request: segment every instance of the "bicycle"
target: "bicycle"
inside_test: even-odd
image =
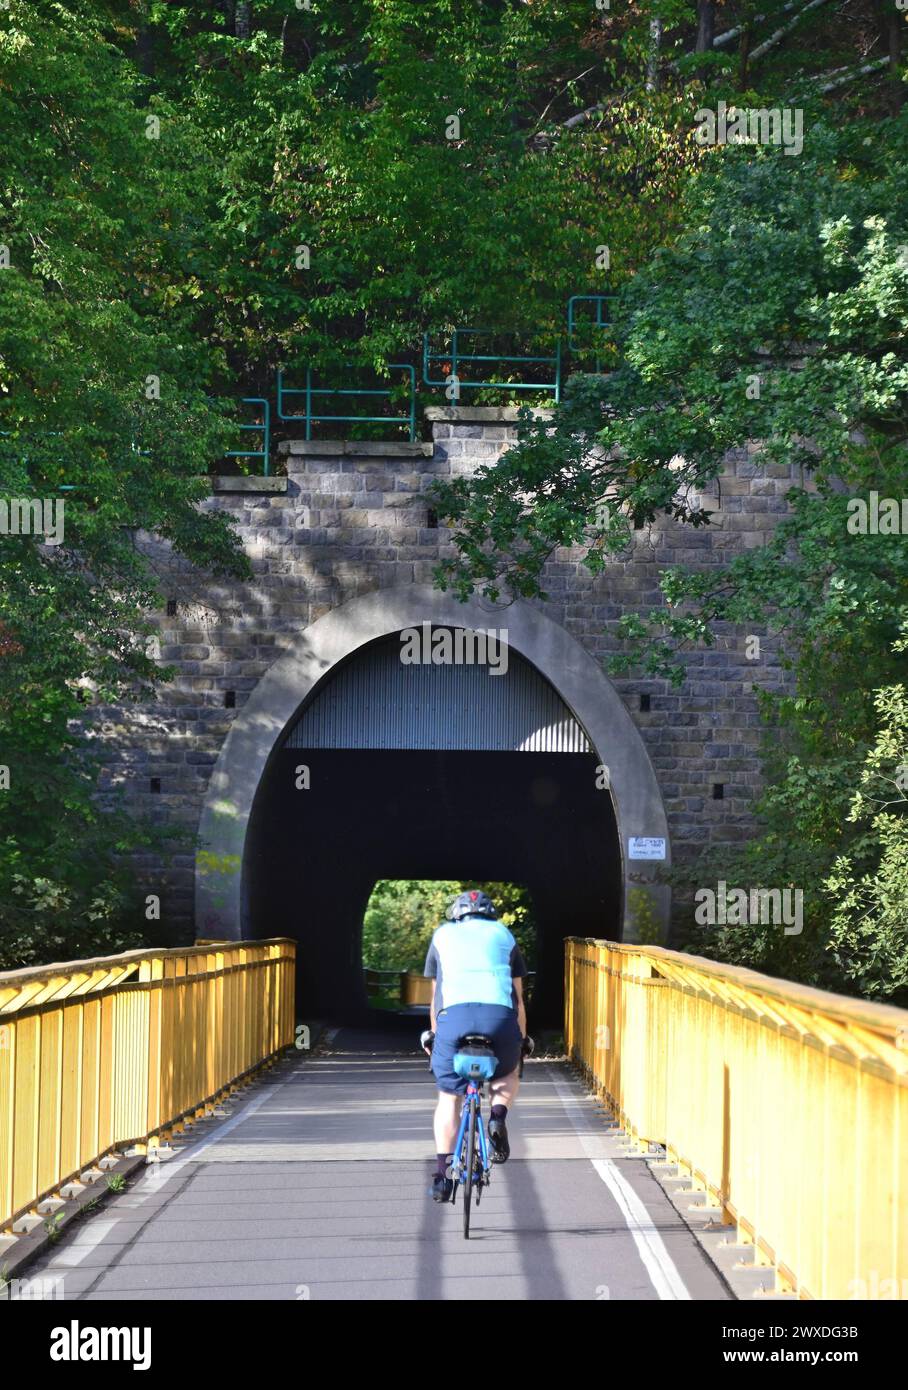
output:
[[[454,1147],[454,1161],[451,1166],[453,1185],[451,1203],[456,1204],[458,1185],[463,1185],[463,1232],[465,1240],[469,1238],[471,1208],[474,1191],[477,1209],[480,1202],[483,1187],[489,1186],[491,1168],[487,1135],[481,1109],[484,1082],[493,1077],[499,1063],[490,1039],[481,1034],[467,1034],[458,1042],[453,1065],[456,1073],[467,1080],[459,1128]]]
[[[498,1066],[498,1059],[494,1052],[492,1042],[486,1035],[466,1034],[457,1042],[453,1065],[456,1074],[467,1080],[459,1127],[454,1147],[454,1160],[449,1171],[453,1184],[450,1202],[456,1204],[458,1186],[463,1186],[463,1231],[465,1239],[469,1239],[471,1209],[474,1192],[477,1209],[480,1203],[483,1188],[489,1186],[491,1173],[488,1138],[481,1110],[484,1082],[492,1079]],[[518,1075],[523,1076],[524,1059],[533,1052],[533,1041],[528,1037],[523,1040]],[[419,1040],[425,1049],[428,1038],[434,1040],[434,1035],[426,1031]]]

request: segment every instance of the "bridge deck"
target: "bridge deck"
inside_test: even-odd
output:
[[[292,1056],[239,1102],[230,1118],[203,1126],[177,1157],[155,1166],[47,1256],[34,1274],[63,1276],[65,1299],[334,1299],[457,1300],[725,1299],[732,1295],[643,1161],[626,1156],[617,1136],[562,1063],[531,1062],[510,1126],[513,1157],[494,1176],[475,1217],[470,1243],[462,1238],[461,1209],[430,1202],[432,1084],[424,1059],[407,1052],[369,1052],[370,1040],[343,1032],[326,1056]]]

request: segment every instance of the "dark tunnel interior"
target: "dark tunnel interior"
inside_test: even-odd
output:
[[[367,1011],[361,956],[361,923],[373,886],[379,878],[467,879],[521,882],[529,889],[536,911],[538,955],[532,1019],[536,1025],[559,1026],[563,988],[563,938],[570,935],[612,937],[620,935],[621,871],[615,818],[609,793],[596,787],[596,758],[590,753],[534,753],[499,751],[285,749],[276,750],[258,790],[251,820],[243,877],[247,937],[290,936],[298,941],[298,1010],[301,1018],[357,1022]],[[309,789],[297,788],[297,767],[309,767]]]

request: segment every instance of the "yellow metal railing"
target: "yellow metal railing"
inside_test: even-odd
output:
[[[131,952],[110,957],[0,973],[0,1231],[111,1151],[129,1145],[154,1144],[211,1105],[211,1101],[294,1041],[295,942],[276,939],[256,942],[199,944],[187,949]]]
[[[815,1298],[908,1298],[908,1011],[852,999],[662,948],[569,938],[565,958],[565,1027],[567,1052],[634,1140],[664,1145],[668,1155],[721,1210],[732,1238],[753,1246],[755,1259],[776,1269],[776,1288]]]

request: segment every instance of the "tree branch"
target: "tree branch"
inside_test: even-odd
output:
[[[889,60],[888,56],[863,65],[858,68],[846,71],[843,76],[838,77],[813,90],[812,94],[823,95],[839,87],[847,84],[866,74],[877,71],[888,64]],[[843,69],[837,69],[823,75],[816,80],[822,80],[822,76],[831,77],[836,73],[841,73]]]
[[[737,38],[745,28],[761,23],[769,16],[765,14],[759,14],[750,19],[746,23],[725,31],[714,39],[713,47],[717,48],[723,46]],[[779,11],[779,15],[788,13],[797,7],[798,0],[791,0]]]
[[[806,14],[820,5],[826,3],[826,0],[808,0],[807,4],[798,11],[789,22],[778,29],[766,40],[751,52],[750,57],[751,64],[758,60],[792,31]]]
[[[570,80],[553,96],[544,109],[539,118],[532,134],[536,133],[554,103],[569,89],[572,84],[577,82],[594,71],[594,67],[590,67],[576,77]],[[576,122],[578,118],[574,117],[572,120]],[[571,122],[566,122],[566,127]]]

